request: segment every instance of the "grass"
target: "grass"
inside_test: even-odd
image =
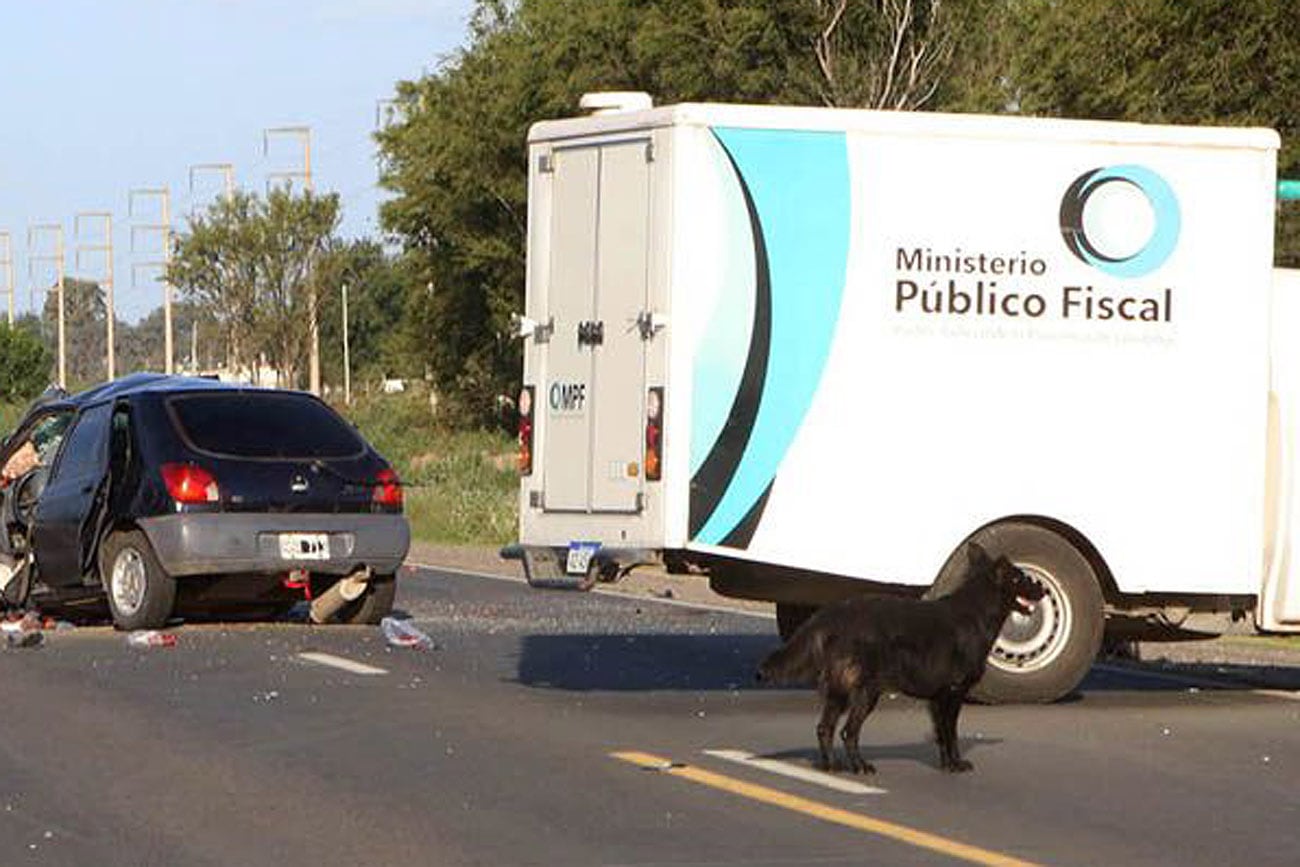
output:
[[[375,395],[338,409],[355,423],[362,434],[393,464],[403,481],[406,511],[415,539],[436,544],[497,546],[516,540],[518,477],[514,466],[515,445],[511,437],[495,432],[451,432],[436,425],[426,394]]]

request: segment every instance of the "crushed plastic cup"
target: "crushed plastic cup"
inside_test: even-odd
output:
[[[166,647],[174,647],[177,643],[177,638],[174,634],[155,630],[136,630],[128,634],[127,642],[130,646],[139,648]]]
[[[380,627],[389,646],[426,650],[433,649],[435,645],[432,639],[413,625],[409,620],[403,620],[392,617],[385,617],[381,620]]]

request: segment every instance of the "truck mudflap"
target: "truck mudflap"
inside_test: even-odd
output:
[[[611,548],[599,546],[595,543],[574,543],[569,549],[516,544],[503,547],[498,553],[502,558],[522,562],[527,583],[534,588],[588,590],[598,582],[613,582],[638,566],[659,563],[659,557],[654,550],[638,548]]]

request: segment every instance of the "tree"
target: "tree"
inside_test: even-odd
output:
[[[0,324],[0,371],[5,372],[0,378],[0,402],[10,403],[27,401],[36,396],[50,381],[53,358],[32,328]]]
[[[322,372],[325,380],[341,387],[343,382],[342,321],[341,288],[346,284],[349,290],[348,319],[350,353],[353,383],[385,377],[410,377],[422,375],[422,370],[413,361],[415,353],[405,354],[400,328],[411,280],[398,262],[373,241],[359,240],[335,245],[317,261],[316,281],[320,291],[320,328]]]
[[[1300,19],[1291,0],[1140,0],[1122,5],[1101,0],[1021,4],[1006,0],[1017,10],[1011,21],[1017,35],[1007,72],[1019,110],[1031,114],[1168,123],[1268,126],[1280,131],[1283,140],[1277,168],[1282,177],[1300,177],[1300,74]],[[1278,209],[1277,263],[1300,266],[1300,207],[1288,205]]]
[[[71,387],[86,386],[104,381],[107,375],[106,346],[107,305],[102,287],[96,282],[67,277],[64,282],[64,324],[67,379]],[[58,289],[52,289],[46,293],[42,312],[41,329],[51,353],[57,354],[58,312]]]
[[[311,306],[315,297],[311,283],[312,265],[328,249],[339,221],[338,195],[295,194],[277,189],[265,198],[241,191],[190,218],[188,231],[177,236],[167,279],[215,323],[231,369],[254,371],[265,358],[290,387],[299,383],[310,339]]]

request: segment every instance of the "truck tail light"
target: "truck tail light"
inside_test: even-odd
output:
[[[648,390],[646,405],[645,452],[644,464],[645,470],[645,478],[649,481],[659,481],[662,477],[662,438],[664,407],[663,408],[664,391],[663,387],[653,387]]]
[[[190,504],[217,503],[220,499],[220,491],[215,477],[208,471],[194,464],[182,463],[164,463],[161,467],[161,475],[169,494],[177,503]]]
[[[533,468],[533,408],[534,386],[524,386],[521,390],[518,402],[518,471],[521,476],[531,475]]]
[[[372,502],[378,505],[399,508],[403,507],[404,497],[400,480],[397,473],[389,467],[378,472],[375,478],[376,482],[372,495]]]

